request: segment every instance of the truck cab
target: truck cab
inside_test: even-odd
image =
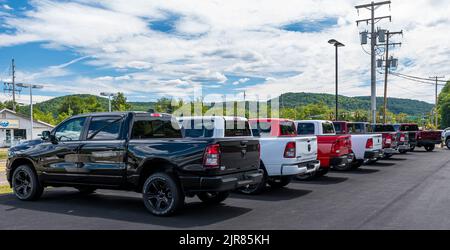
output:
[[[419,129],[420,130],[418,125],[413,123],[405,123],[401,124],[395,124],[393,125],[396,131],[399,132],[407,134],[409,146],[410,146],[409,151],[414,151],[418,143],[417,142],[417,134],[419,133]]]
[[[309,136],[313,135],[317,136],[318,144],[318,157],[321,166],[319,170],[316,174],[316,177],[325,175],[331,167],[335,168],[336,170],[345,171],[351,169],[354,156],[351,145],[351,135],[337,135],[332,122],[323,120],[299,120],[295,121],[298,135],[302,136],[309,135]]]

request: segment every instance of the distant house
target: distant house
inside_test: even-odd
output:
[[[31,135],[31,121],[30,117],[25,116],[21,114],[8,109],[4,109],[0,111],[0,147],[8,147],[13,146],[23,141],[34,139],[38,138],[40,134],[44,131],[48,130],[52,130],[54,126],[38,120],[34,120],[33,125],[33,135]]]

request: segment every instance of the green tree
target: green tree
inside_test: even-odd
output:
[[[442,90],[439,96],[438,103],[438,113],[439,111],[440,122],[441,128],[446,128],[450,127],[450,82],[447,82],[443,89]]]
[[[114,111],[127,111],[131,110],[131,105],[127,102],[127,98],[125,97],[124,93],[119,92],[116,96],[114,96],[111,103],[113,112]]]

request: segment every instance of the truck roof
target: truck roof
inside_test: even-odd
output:
[[[227,121],[234,120],[243,121],[247,121],[247,118],[242,117],[226,116],[182,116],[184,117],[179,117],[175,118],[178,120],[189,119],[223,119]]]
[[[270,122],[274,121],[283,122],[285,121],[294,122],[294,120],[282,118],[255,118],[253,119],[249,119],[249,121],[266,122]]]
[[[297,123],[302,122],[304,123],[308,122],[319,123],[330,123],[333,121],[323,120],[297,120],[295,122]]]
[[[73,116],[74,117],[88,117],[93,116],[91,117],[102,116],[119,116],[126,115],[131,113],[136,114],[146,114],[150,115],[155,114],[167,117],[167,116],[171,116],[170,114],[160,113],[151,113],[143,111],[120,111],[116,112],[101,112],[89,113],[81,114]]]

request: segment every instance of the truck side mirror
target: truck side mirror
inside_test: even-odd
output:
[[[47,141],[49,141],[53,143],[57,143],[57,140],[55,136],[50,133],[52,132],[48,131],[43,131],[41,135],[42,140]]]

